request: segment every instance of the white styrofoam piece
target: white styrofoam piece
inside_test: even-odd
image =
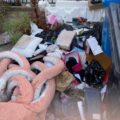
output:
[[[42,42],[42,38],[35,37],[26,35],[23,35],[18,41],[12,49],[12,51],[15,51],[20,53],[24,56],[28,58],[33,56],[34,52],[38,45]]]
[[[96,55],[97,55],[103,52],[102,48],[100,46],[97,41],[95,37],[91,37],[87,39],[87,42],[89,46],[92,51],[93,54]]]

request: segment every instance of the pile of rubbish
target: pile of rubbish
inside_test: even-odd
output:
[[[45,119],[45,116],[47,109],[51,102],[55,94],[55,90],[61,93],[60,98],[61,102],[65,103],[69,101],[69,97],[72,97],[78,100],[83,100],[84,96],[84,88],[93,88],[98,90],[101,94],[101,99],[103,100],[107,88],[107,84],[110,70],[111,66],[111,62],[110,58],[106,56],[103,52],[102,47],[102,22],[97,22],[93,23],[91,22],[87,22],[87,19],[81,17],[77,18],[73,18],[72,24],[67,24],[63,22],[60,18],[54,15],[49,15],[47,18],[47,24],[49,25],[50,29],[47,31],[38,28],[36,24],[31,23],[31,35],[23,35],[18,41],[11,51],[0,52],[0,82],[1,80],[0,89],[0,110],[1,114],[0,119],[7,120],[3,117],[8,117],[9,119],[16,120],[22,119],[23,120],[36,120],[39,115],[43,117],[39,120]],[[7,110],[8,114],[5,116]],[[19,112],[24,115],[21,116]],[[15,115],[13,119],[13,112]],[[2,110],[5,109],[5,111]]]

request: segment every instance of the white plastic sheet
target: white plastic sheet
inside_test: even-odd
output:
[[[30,24],[31,28],[31,36],[34,36],[38,33],[40,33],[44,30],[39,28],[38,27],[35,23],[31,22]]]
[[[58,1],[57,1],[55,6],[53,7],[47,6],[46,9],[46,14],[52,14],[61,16],[64,21],[67,22],[71,22],[73,17],[79,17],[77,16],[83,17],[88,19],[88,21],[94,21],[92,22],[100,21],[102,17],[103,19],[105,15],[105,13],[104,9],[94,10],[90,11],[92,10],[89,10],[88,3],[88,1],[74,1],[60,0]]]

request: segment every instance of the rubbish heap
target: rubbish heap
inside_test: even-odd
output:
[[[49,15],[47,18],[47,23],[50,29],[48,31],[38,28],[36,24],[31,23],[31,35],[23,35],[18,41],[11,51],[5,51],[0,53],[0,82],[1,80],[0,89],[0,113],[1,111],[0,119],[4,120],[8,119],[17,120],[37,120],[38,118],[41,120],[45,119],[45,115],[48,107],[53,99],[56,90],[61,93],[61,102],[64,103],[68,100],[68,96],[75,98],[79,100],[83,100],[84,96],[84,88],[94,88],[100,91],[103,100],[105,94],[111,66],[111,60],[103,52],[102,47],[102,22],[97,22],[93,23],[87,21],[87,19],[81,17],[73,18],[72,25],[64,23],[60,18],[54,15]],[[12,114],[15,113],[15,115]]]

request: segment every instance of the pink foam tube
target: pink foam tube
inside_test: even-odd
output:
[[[20,104],[11,102],[0,102],[0,114],[1,112],[0,116],[0,120],[38,120],[38,116],[36,115],[37,114],[29,110],[24,107],[24,104]],[[42,120],[41,118],[40,120]]]
[[[35,62],[31,65],[31,70],[34,69],[38,70],[40,72],[44,70],[45,69],[47,69],[47,66],[41,62],[37,61]],[[36,82],[34,78],[34,84]]]
[[[8,69],[15,68],[15,67],[19,67],[19,65],[13,64],[9,64],[8,67]]]
[[[55,92],[55,83],[54,79],[51,79],[56,76],[63,71],[64,67],[64,65],[63,61],[59,60],[57,64],[50,68],[44,69],[43,70],[41,73],[36,76],[32,83],[35,93],[35,94],[34,98],[38,100],[34,100],[28,107],[30,109],[31,109],[36,112],[40,112],[44,110],[48,107],[52,100],[54,96]],[[46,87],[45,89],[39,98],[38,99],[38,95],[36,95],[37,92],[40,87],[45,84],[46,82]]]
[[[53,99],[55,92],[55,83],[54,79],[52,79],[46,82],[46,87],[44,91],[43,91],[39,97],[39,98],[33,100],[35,101],[31,101],[33,102],[28,105],[25,105],[25,107],[35,112],[39,112],[38,113],[43,111],[47,109]],[[36,92],[38,88],[34,88],[34,92]],[[42,82],[41,85],[42,87]]]
[[[17,86],[19,89],[19,93],[20,91],[19,96],[17,93],[17,96],[13,94],[12,97],[12,101],[13,101],[17,103],[22,103],[27,104],[31,102],[33,98],[33,88],[28,80],[23,76],[18,75],[16,76],[12,78],[11,77],[11,81],[13,81],[17,82]]]
[[[24,106],[31,110],[35,112],[41,112],[47,109],[51,102],[54,96],[55,92],[55,80],[53,79],[49,79],[51,80],[45,81],[44,79],[40,79],[42,80],[38,83],[39,85],[38,84],[36,88],[33,84],[34,92],[34,98],[31,104],[30,104],[26,106]],[[36,64],[38,65],[39,63],[39,67],[41,71],[47,70],[48,69],[43,63],[37,62],[38,63],[34,63],[34,65]],[[42,88],[45,84],[46,85],[44,90],[42,92]]]
[[[48,67],[42,63],[38,61],[37,61],[35,62],[31,65],[31,69],[36,69],[40,71],[42,71]]]
[[[0,72],[0,76],[6,71],[9,65],[12,61],[13,60],[17,62],[20,66],[28,69],[29,67],[30,69],[30,65],[26,58],[19,54],[19,53],[8,51],[3,51],[5,52],[0,52],[0,61],[1,59],[0,64],[0,69],[1,67]]]
[[[50,68],[48,68],[44,70],[39,74],[38,74],[32,82],[33,85],[36,86],[36,89],[37,87],[41,82],[41,80],[48,80],[56,76],[61,73],[64,69],[64,62],[61,60],[59,60],[57,64]]]
[[[0,61],[0,76],[7,70],[8,66],[11,62],[11,59],[7,58],[6,58]]]
[[[30,68],[30,65],[28,61],[25,57],[20,54],[16,52],[10,51],[3,51],[5,52],[0,52],[0,60],[5,59],[3,58],[8,58],[15,61],[22,67],[28,69]]]
[[[37,113],[33,112],[30,110],[25,108],[24,105],[25,104],[21,104],[10,102],[0,102],[0,114],[1,112],[0,116],[0,120],[45,120],[46,112],[46,110],[41,112],[42,113]]]
[[[36,75],[30,70],[24,68],[18,67],[16,67],[8,70],[1,76],[0,81],[0,96],[3,95],[4,92],[6,87],[7,81],[11,78],[17,75],[21,75],[28,79],[30,82],[34,79]]]

